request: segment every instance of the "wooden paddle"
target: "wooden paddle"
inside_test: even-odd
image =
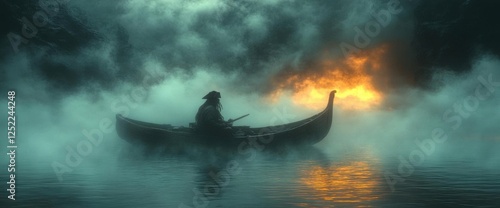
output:
[[[228,120],[228,123],[232,123],[247,116],[250,114],[246,114],[246,115],[241,116],[235,119],[232,119]]]

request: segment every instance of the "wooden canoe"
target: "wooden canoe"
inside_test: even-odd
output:
[[[185,127],[178,127],[167,124],[157,124],[139,121],[127,118],[119,114],[116,115],[116,129],[119,136],[123,139],[134,144],[141,144],[157,146],[182,147],[188,147],[194,145],[205,145],[230,146],[239,145],[256,144],[255,141],[260,146],[273,147],[287,145],[312,145],[322,140],[328,133],[332,124],[333,103],[336,91],[332,91],[329,96],[328,102],[326,108],[317,114],[306,119],[286,124],[281,125],[253,128],[241,126],[234,126],[230,135],[222,136],[209,135],[199,132],[195,128]]]

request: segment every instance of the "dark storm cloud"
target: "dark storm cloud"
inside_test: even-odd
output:
[[[341,42],[352,43],[356,33],[353,28],[362,27],[373,18],[372,13],[387,8],[388,1],[348,0],[330,1],[238,1],[220,0],[206,1],[70,1],[59,3],[60,11],[51,17],[48,25],[39,29],[38,34],[21,47],[19,53],[14,53],[7,38],[2,39],[2,62],[26,53],[33,73],[48,83],[48,89],[54,90],[53,96],[83,91],[89,92],[112,89],[122,82],[140,83],[145,73],[145,64],[152,61],[158,62],[165,73],[181,72],[189,75],[200,69],[218,71],[228,75],[237,74],[235,81],[241,91],[267,90],[270,77],[283,70],[302,70],[319,59],[324,51],[338,51]],[[402,13],[394,16],[389,26],[385,27],[364,50],[388,43],[392,46],[384,58],[389,69],[383,76],[391,76],[389,88],[407,85],[414,86],[425,86],[432,73],[432,67],[448,67],[448,70],[467,71],[472,60],[481,53],[499,54],[498,30],[486,24],[498,16],[492,1],[401,1]],[[42,9],[33,1],[4,2],[2,8],[4,26],[1,30],[4,38],[8,32],[20,33],[22,24],[18,21],[23,17],[31,18],[35,12]],[[9,81],[3,80],[4,87],[9,86]],[[338,55],[331,58],[343,58]]]
[[[474,60],[480,56],[485,54],[500,55],[500,41],[497,40],[500,36],[500,28],[496,26],[495,21],[500,19],[500,13],[497,11],[500,6],[500,2],[496,1],[468,1],[464,0],[460,1],[447,0],[445,1],[422,1],[418,7],[414,10],[415,20],[415,37],[413,43],[414,49],[417,55],[418,65],[427,76],[422,78],[427,78],[430,74],[428,69],[432,67],[443,67],[451,71],[462,72],[469,71]]]
[[[152,57],[163,63],[165,72],[176,68],[189,73],[195,68],[207,67],[226,72],[241,72],[246,77],[273,70],[272,65],[276,62],[287,61],[295,54],[306,56],[315,56],[323,39],[331,39],[329,26],[323,27],[338,19],[329,17],[336,12],[315,12],[319,10],[335,11],[328,8],[321,9],[319,4],[304,5],[290,1],[283,2],[259,3],[248,1],[237,2],[227,1],[187,2],[172,2],[154,1],[150,2],[125,1],[121,2],[70,2],[66,4],[58,4],[60,9],[56,16],[51,17],[49,26],[39,28],[37,35],[26,44],[21,44],[20,49],[29,54],[30,67],[36,75],[48,82],[50,89],[55,92],[70,93],[92,86],[103,89],[112,89],[114,81],[138,81],[143,73],[142,64]],[[34,2],[22,1],[10,3],[4,2],[5,18],[4,36],[10,32],[21,34],[22,25],[18,20],[24,17],[30,17],[42,8]],[[20,54],[13,54],[8,40],[3,39],[3,60],[14,58]]]

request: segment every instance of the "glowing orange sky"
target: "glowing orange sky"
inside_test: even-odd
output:
[[[330,91],[337,90],[335,102],[335,105],[343,109],[352,110],[362,110],[371,109],[378,106],[383,101],[383,94],[375,88],[372,74],[382,69],[381,57],[386,52],[385,47],[380,47],[375,49],[364,51],[358,54],[352,55],[341,61],[335,61],[328,59],[322,60],[313,67],[304,69],[294,73],[285,75],[284,79],[281,77],[278,82],[276,90],[271,94],[271,98],[276,98],[281,95],[284,90],[289,89],[292,91],[292,98],[295,103],[313,109],[319,109],[324,108]]]

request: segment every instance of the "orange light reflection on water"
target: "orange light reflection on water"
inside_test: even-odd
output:
[[[372,162],[366,161],[353,161],[345,164],[327,167],[317,165],[306,169],[301,172],[301,176],[299,183],[305,186],[306,190],[300,194],[314,201],[320,200],[332,205],[366,207],[370,207],[370,202],[380,198],[380,194],[378,190],[380,186],[380,181],[378,176],[377,178],[377,171]],[[310,204],[306,203],[301,203],[297,206],[306,207],[314,207]]]

